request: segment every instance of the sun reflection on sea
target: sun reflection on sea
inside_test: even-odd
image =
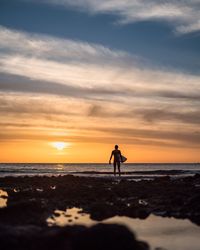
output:
[[[55,170],[63,170],[64,169],[64,165],[62,164],[58,164],[55,166]]]

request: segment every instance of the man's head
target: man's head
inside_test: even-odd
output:
[[[118,149],[118,145],[115,145],[115,149]]]

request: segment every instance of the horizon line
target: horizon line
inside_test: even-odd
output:
[[[104,164],[113,165],[106,162],[64,162],[66,163],[62,162],[0,162],[0,164],[52,164],[50,165],[57,164]],[[125,163],[121,163],[124,164],[142,164],[140,165],[145,164],[200,164],[200,162],[129,162]]]

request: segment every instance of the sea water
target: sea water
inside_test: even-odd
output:
[[[109,177],[113,175],[113,166],[106,163],[81,163],[72,163],[61,164],[57,163],[53,164],[37,163],[0,163],[0,177],[7,176],[42,176],[40,175],[51,176],[64,175],[69,174],[81,176],[105,177]],[[144,177],[149,178],[159,176],[163,176],[168,175],[176,177],[181,177],[193,175],[200,174],[200,163],[179,163],[181,164],[167,163],[166,164],[160,163],[153,164],[147,163],[139,164],[129,163],[125,163],[121,165],[122,177],[126,177],[139,178]]]

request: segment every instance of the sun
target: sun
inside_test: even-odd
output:
[[[52,146],[58,150],[62,150],[68,147],[69,147],[69,143],[63,142],[52,142],[52,144],[51,142]]]

